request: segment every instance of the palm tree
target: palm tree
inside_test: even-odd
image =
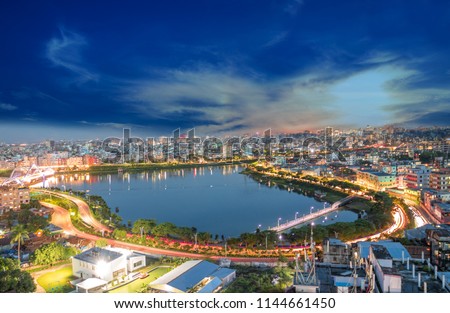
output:
[[[29,239],[28,232],[24,227],[23,225],[16,225],[12,230],[12,235],[11,244],[15,243],[16,241],[18,244],[18,258],[19,268],[21,263],[20,258],[20,252],[21,244],[23,244],[25,239]]]

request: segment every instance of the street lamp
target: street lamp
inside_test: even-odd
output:
[[[325,208],[328,203],[326,202],[324,202],[324,210]]]
[[[296,212],[295,215],[295,220],[296,220],[299,213],[300,212]]]
[[[280,222],[281,218],[280,216],[278,219],[278,228],[280,226]]]
[[[310,208],[310,214],[312,214],[312,210],[315,208],[312,206]]]

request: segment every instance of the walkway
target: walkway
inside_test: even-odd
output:
[[[144,246],[136,244],[128,243],[82,232],[74,227],[71,221],[69,212],[65,209],[59,206],[41,201],[42,206],[53,209],[55,211],[52,215],[52,223],[62,228],[65,233],[76,236],[80,238],[96,241],[100,239],[105,239],[109,245],[116,247],[124,248],[144,253],[169,256],[174,257],[181,257],[203,259],[208,259],[219,260],[223,258],[223,256],[215,256],[193,253],[169,250]],[[261,262],[274,263],[278,261],[278,258],[267,258],[245,257],[226,257],[234,262]],[[98,229],[96,225],[101,224],[91,216],[91,219],[86,219],[86,220],[91,222],[88,224]],[[61,194],[57,194],[68,199],[73,198],[73,197]],[[83,201],[76,199],[78,204]],[[103,224],[101,229],[106,228]],[[91,220],[95,221],[93,224]],[[84,205],[88,206],[85,202]]]
[[[277,226],[269,229],[278,233],[294,227],[301,224],[308,222],[317,218],[330,213],[339,209],[343,205],[353,200],[357,196],[349,196],[336,202],[331,206],[327,208],[318,211],[301,217],[287,222],[288,223],[281,224]]]

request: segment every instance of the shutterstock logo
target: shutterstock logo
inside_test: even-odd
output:
[[[143,138],[131,136],[130,128],[124,128],[122,138],[116,137],[107,137],[102,144],[103,149],[107,154],[108,162],[115,163],[153,162],[177,160],[188,161],[194,161],[200,158],[214,160],[246,157],[271,159],[275,157],[291,157],[296,158],[300,161],[315,161],[322,159],[329,161],[338,160],[342,162],[347,161],[340,149],[347,138],[341,137],[335,138],[328,127],[322,136],[309,135],[305,138],[281,137],[273,136],[270,129],[265,130],[263,136],[241,137],[236,136],[224,138],[209,136],[201,138],[196,136],[194,127],[183,134],[178,129],[174,130],[171,136],[158,138],[152,137]]]

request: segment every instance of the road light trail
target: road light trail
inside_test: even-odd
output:
[[[190,258],[219,260],[223,258],[223,256],[205,255],[201,254],[177,251],[149,247],[136,244],[128,243],[82,232],[74,227],[71,220],[69,211],[57,205],[47,203],[42,201],[41,204],[46,207],[53,209],[54,211],[52,215],[52,223],[63,229],[65,233],[85,239],[96,241],[100,239],[105,239],[109,245],[149,254],[153,254],[177,257],[185,257]],[[257,262],[274,263],[278,261],[278,258],[247,257],[226,257],[234,262]]]
[[[405,214],[401,208],[397,207],[395,207],[393,215],[394,219],[394,223],[387,229],[379,233],[372,235],[360,238],[350,241],[346,242],[349,244],[351,243],[355,243],[361,241],[365,241],[373,239],[377,239],[381,237],[383,235],[389,235],[394,233],[399,230],[404,228],[406,225],[406,221],[407,219]]]

